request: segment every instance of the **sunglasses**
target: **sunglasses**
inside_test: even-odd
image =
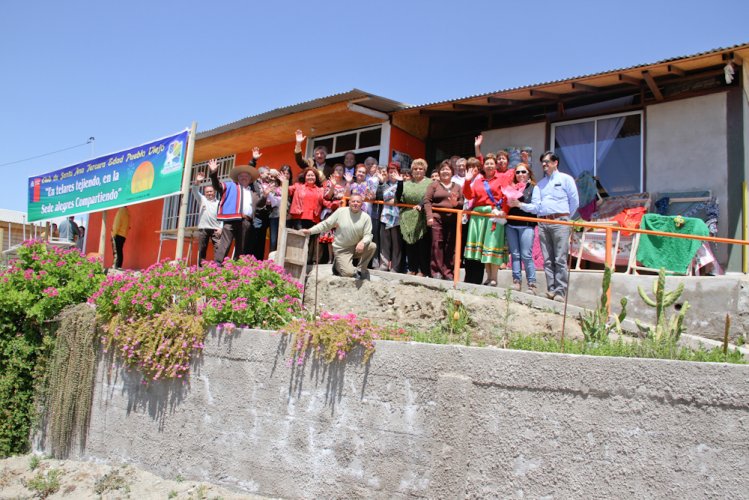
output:
[[[515,170],[515,173],[518,174],[528,174],[528,171],[526,170]]]

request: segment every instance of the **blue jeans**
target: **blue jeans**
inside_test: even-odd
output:
[[[512,270],[513,282],[517,282],[521,281],[521,259],[525,268],[527,280],[529,284],[535,284],[536,280],[536,271],[532,256],[532,251],[534,239],[534,227],[528,226],[513,226],[508,223],[505,227],[505,234],[512,258]]]

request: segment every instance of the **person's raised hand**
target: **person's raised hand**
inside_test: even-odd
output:
[[[208,164],[208,165],[210,172],[216,172],[218,169],[218,161],[215,159],[211,159]]]
[[[202,172],[198,172],[196,175],[195,184],[198,184],[203,182],[205,178],[205,176]]]
[[[470,169],[466,169],[465,182],[469,182],[475,178],[478,174],[478,168],[474,167]]]
[[[259,147],[256,146],[252,148],[253,159],[258,160],[262,155],[262,154]]]
[[[301,129],[297,129],[295,133],[295,138],[297,143],[302,143],[306,138],[303,133]]]
[[[474,146],[476,147],[480,147],[482,145],[483,141],[483,136],[484,135],[480,134],[475,138]]]
[[[345,179],[347,183],[351,183],[353,180],[353,176],[351,173],[347,173],[344,175],[344,179]]]

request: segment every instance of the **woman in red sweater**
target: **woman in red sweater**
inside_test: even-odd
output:
[[[467,171],[463,191],[465,197],[472,200],[472,211],[488,214],[492,213],[495,217],[475,216],[470,218],[465,254],[466,259],[477,260],[484,263],[487,276],[485,285],[496,286],[497,273],[501,264],[507,263],[507,248],[505,242],[503,226],[509,208],[500,188],[511,183],[514,176],[514,170],[498,173],[496,156],[492,154],[487,154],[484,160],[484,173],[480,174],[477,168]]]
[[[461,208],[463,204],[462,188],[457,183],[451,182],[454,174],[450,160],[444,160],[437,171],[438,179],[427,188],[424,200],[424,207],[427,219],[426,223],[431,229],[432,236],[431,253],[431,260],[430,264],[432,277],[440,275],[442,279],[453,280],[453,268],[454,260],[457,214],[453,213],[434,211],[433,207],[456,209]]]
[[[316,169],[308,167],[299,176],[296,183],[289,186],[289,195],[292,199],[289,211],[290,217],[287,227],[298,230],[307,229],[320,222],[323,207],[327,206],[331,203],[324,199],[325,191]]]

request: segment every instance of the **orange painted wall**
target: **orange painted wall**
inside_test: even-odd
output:
[[[424,158],[426,154],[426,147],[423,141],[411,135],[399,128],[391,126],[390,148],[391,149],[388,158],[392,158],[392,151],[396,150],[410,155],[412,159]]]
[[[156,262],[159,249],[159,236],[157,231],[161,229],[161,224],[164,201],[160,199],[130,206],[131,228],[125,243],[123,267],[131,269],[145,269]],[[263,155],[258,162],[258,166],[266,165],[277,169],[284,164],[290,164],[295,177],[301,170],[294,162],[294,141],[291,142],[267,147],[260,145]],[[90,214],[86,237],[86,248],[90,254],[98,251],[101,222],[101,212]],[[113,258],[110,231],[117,209],[107,211],[107,234],[105,240],[104,262],[106,267],[111,267]],[[173,259],[176,251],[176,241],[167,239],[162,245],[161,259]],[[235,164],[248,164],[252,156],[250,148],[255,145],[249,145],[248,150],[235,153]],[[197,241],[192,242],[191,263],[196,262],[198,248]],[[182,255],[187,257],[189,240],[186,240]],[[212,246],[209,244],[207,259],[213,258]],[[200,147],[198,142],[196,149]]]
[[[293,140],[288,143],[274,145],[270,146],[258,145],[261,149],[262,157],[257,161],[257,166],[267,166],[271,168],[278,169],[284,164],[291,165],[294,179],[302,170],[296,164],[294,157],[294,149],[295,143]],[[235,155],[235,165],[248,164],[252,157],[251,147],[255,145],[248,145],[248,151],[237,152]],[[307,145],[304,143],[303,148]]]
[[[130,227],[123,251],[124,255],[123,267],[133,269],[143,269],[155,263],[157,258],[159,243],[159,236],[156,231],[160,230],[163,205],[163,199],[128,206],[130,214]],[[98,251],[101,226],[101,212],[90,214],[88,229],[86,235],[86,248],[89,253],[94,253]],[[111,238],[111,228],[118,209],[107,210],[107,225],[105,243],[104,263],[106,267],[110,267],[113,260]],[[164,241],[161,259],[174,257],[176,249],[175,241]],[[197,251],[197,244],[194,245],[193,254]],[[187,252],[186,246],[184,252],[185,256]]]

